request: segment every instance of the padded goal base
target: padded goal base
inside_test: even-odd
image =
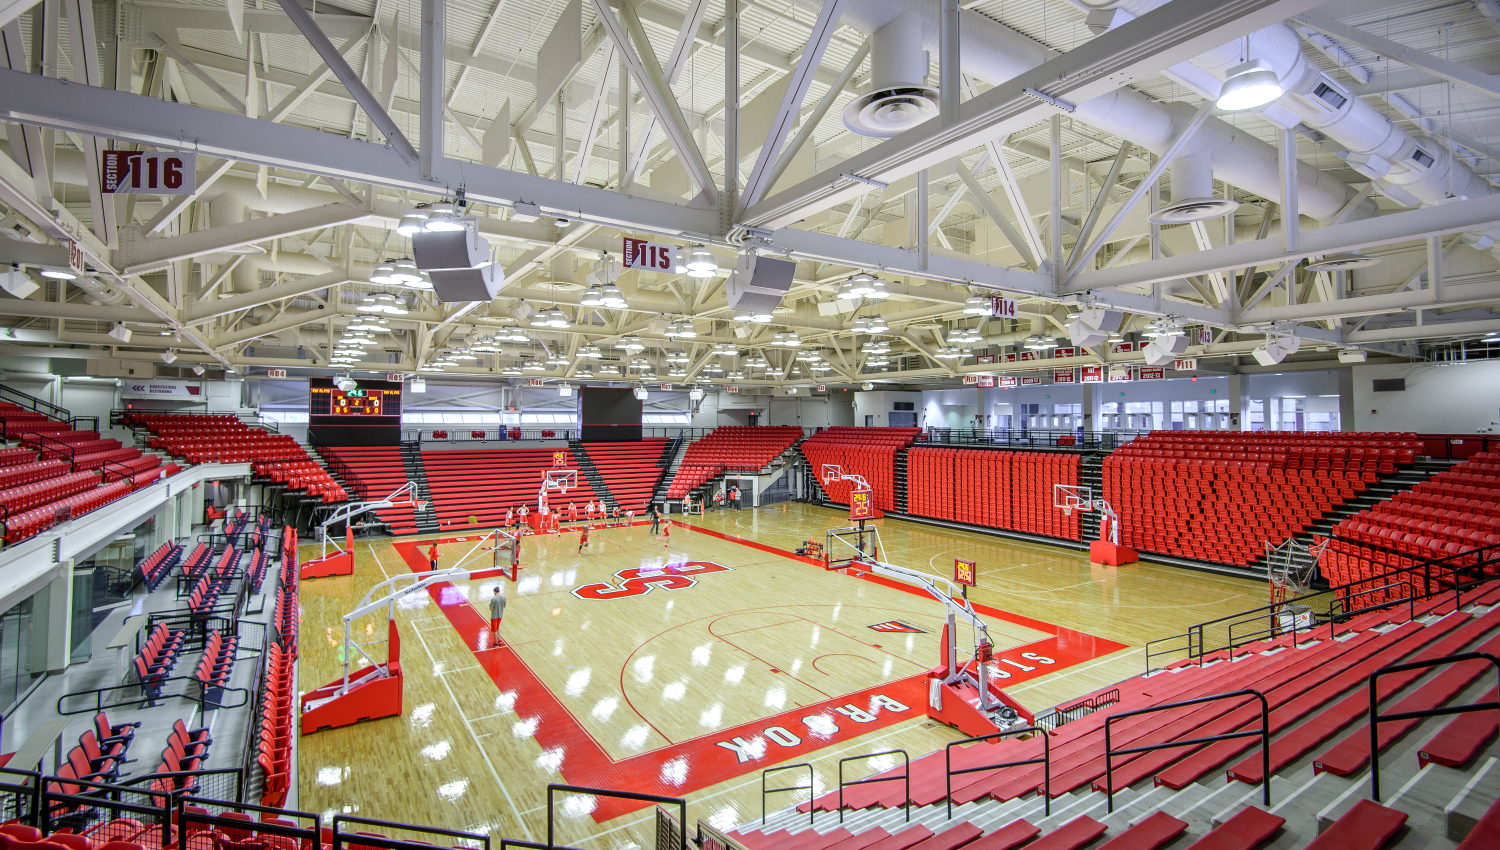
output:
[[[336,552],[336,553],[301,564],[299,573],[301,579],[305,579],[345,575],[352,575],[354,571],[354,560],[352,551]]]
[[[1139,560],[1139,555],[1135,550],[1106,541],[1093,541],[1090,545],[1090,562],[1114,566],[1119,566],[1133,563]]]

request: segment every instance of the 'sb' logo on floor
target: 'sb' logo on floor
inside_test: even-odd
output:
[[[586,585],[574,589],[571,593],[581,599],[602,600],[641,596],[649,592],[657,585],[666,590],[677,590],[691,588],[697,583],[694,576],[733,570],[730,568],[707,562],[692,561],[655,568],[632,568],[619,571],[614,576],[620,580],[618,587],[605,583]]]
[[[926,631],[909,624],[896,620],[892,620],[871,625],[867,628],[880,632],[895,633],[926,633]]]

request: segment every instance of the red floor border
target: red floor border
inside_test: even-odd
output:
[[[488,647],[488,621],[447,583],[430,587],[429,593],[502,694],[512,694],[516,721],[511,731],[519,737],[533,736],[566,782],[679,796],[799,757],[907,719],[925,717],[926,676],[913,676],[615,761],[509,646]],[[1127,645],[975,604],[976,611],[1048,633],[1053,636],[998,654],[1011,657],[1007,684],[1015,684],[1118,651]],[[823,562],[770,546],[672,520],[672,525],[817,566]],[[392,544],[413,572],[425,572],[429,567],[420,547],[457,540],[458,535],[435,540],[396,541]],[[598,797],[590,815],[599,823],[645,808],[649,804]],[[920,590],[866,574],[862,578],[926,597]]]

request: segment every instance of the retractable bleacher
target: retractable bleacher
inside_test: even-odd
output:
[[[237,417],[228,415],[199,415],[129,412],[121,415],[120,424],[147,429],[150,433],[147,446],[184,458],[188,463],[253,463],[255,477],[284,485],[288,490],[304,492],[309,499],[330,503],[346,501],[349,495],[290,435],[276,434],[248,426]]]
[[[795,443],[803,435],[800,426],[720,426],[705,436],[689,444],[675,474],[667,495],[669,499],[681,499],[713,478],[729,471],[760,472]]]
[[[1263,557],[1265,542],[1279,544],[1309,527],[1384,476],[1413,464],[1424,443],[1413,434],[1269,432],[1158,432],[1139,438],[1115,451],[1104,461],[1103,494],[1121,517],[1121,544],[1139,550],[1240,566],[1252,565]]]
[[[353,478],[349,483],[359,491],[356,495],[365,500],[379,500],[403,486],[408,479],[400,448],[393,446],[317,446],[316,451],[330,462],[339,465],[335,471]],[[417,531],[413,507],[390,507],[376,512],[378,518],[389,525],[393,534],[409,534]]]
[[[438,524],[443,527],[469,524],[471,516],[479,526],[503,522],[507,509],[525,504],[535,511],[544,471],[553,469],[553,449],[483,449],[471,450],[423,451],[422,456]],[[576,477],[576,485],[565,494],[550,496],[553,505],[564,505],[569,502],[580,504],[600,500],[580,470]]]
[[[826,464],[838,464],[848,473],[861,475],[873,487],[875,507],[883,511],[895,511],[895,482],[894,459],[898,450],[911,446],[922,430],[916,428],[835,426],[816,433],[803,442],[801,448],[810,465],[813,475],[821,480],[821,469]],[[829,500],[841,504],[848,504],[851,482],[838,481],[823,486]]]
[[[1054,507],[1053,486],[1057,484],[1078,485],[1081,460],[1078,454],[916,447],[907,454],[907,512],[911,515],[1074,540],[1080,537],[1080,513],[1065,515]]]
[[[582,444],[590,460],[598,471],[612,499],[622,510],[640,512],[644,511],[662,474],[662,467],[658,465],[668,440],[663,439],[648,439],[628,442],[591,442]],[[569,492],[569,500],[576,501]]]

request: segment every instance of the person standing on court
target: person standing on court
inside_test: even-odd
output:
[[[733,508],[737,511],[741,510],[741,492],[737,485],[735,485],[730,488],[729,498]]]
[[[649,507],[651,522],[650,533],[654,535],[660,533],[661,512],[659,506],[653,502]]]
[[[489,602],[490,614],[491,646],[499,646],[499,632],[507,601],[501,585],[496,585],[493,589],[493,594]]]
[[[722,488],[716,491],[713,499],[714,509],[716,511],[722,509],[725,499],[725,492]]]
[[[435,540],[428,551],[429,568],[431,572],[435,572],[438,567],[439,551]]]

